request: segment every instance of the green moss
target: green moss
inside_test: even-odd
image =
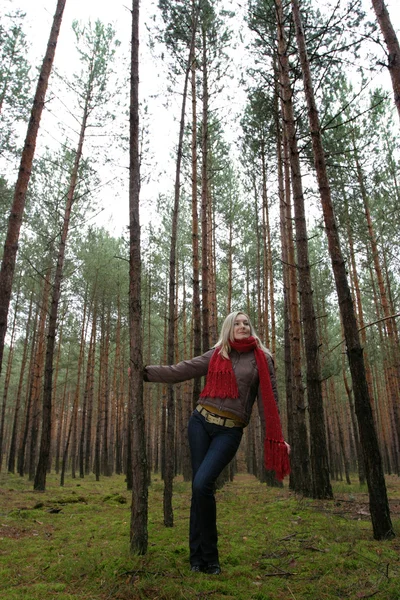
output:
[[[123,476],[116,476],[96,482],[92,476],[80,481],[78,494],[76,481],[68,481],[61,491],[57,477],[49,476],[47,490],[38,497],[27,481],[0,474],[3,514],[0,526],[0,597],[22,600],[69,600],[142,599],[187,600],[201,598],[245,600],[330,600],[373,596],[394,600],[400,599],[400,544],[397,539],[381,543],[373,540],[370,520],[357,512],[361,503],[367,502],[365,492],[354,485],[337,492],[334,501],[315,501],[298,497],[285,488],[270,489],[249,476],[241,475],[217,492],[218,520],[222,574],[218,577],[209,577],[204,574],[192,574],[189,569],[187,542],[189,522],[190,484],[178,479],[175,486],[173,529],[163,526],[163,484],[155,476],[149,491],[149,545],[147,555],[139,557],[129,555],[130,499]],[[394,476],[389,482],[390,498],[400,498],[400,482]],[[50,513],[48,508],[61,506],[62,512]],[[395,513],[394,526],[398,532],[400,524]]]

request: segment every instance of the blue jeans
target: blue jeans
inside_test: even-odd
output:
[[[239,446],[243,433],[243,427],[234,427],[230,428],[210,423],[195,409],[190,418],[188,426],[188,436],[191,454],[192,470],[192,498],[191,503],[189,540],[191,565],[204,565],[218,563],[218,559],[216,516],[216,505],[214,493],[215,483],[222,470],[227,466],[234,456]]]

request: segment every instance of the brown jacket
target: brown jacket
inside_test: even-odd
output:
[[[265,430],[265,425],[263,405],[255,356],[253,351],[242,353],[232,350],[230,356],[239,391],[239,398],[201,398],[201,403],[218,410],[230,413],[236,416],[247,425],[250,419],[252,408],[257,396],[259,413]],[[144,381],[167,383],[176,383],[206,375],[211,356],[215,350],[211,349],[203,355],[169,366],[146,366],[144,372]],[[278,402],[278,398],[275,372],[271,353],[266,352],[266,356],[275,400]]]

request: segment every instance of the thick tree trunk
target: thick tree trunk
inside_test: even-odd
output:
[[[279,9],[279,5],[277,1],[278,9],[279,55],[285,124],[287,129],[290,148],[291,177],[293,189],[295,221],[299,289],[301,300],[301,310],[305,347],[307,382],[307,395],[310,425],[310,449],[312,480],[312,496],[316,498],[331,498],[333,494],[330,482],[326,440],[322,393],[318,335],[313,298],[313,292],[308,251],[308,243],[303,190],[296,131],[292,103],[292,93],[290,86],[287,54],[285,50],[286,44],[283,27],[283,11]]]
[[[400,45],[393,26],[384,0],[372,0],[372,4],[376,14],[378,22],[388,49],[388,67],[392,82],[395,103],[400,117]]]
[[[140,178],[139,132],[139,0],[132,0],[131,74],[130,103],[130,154],[129,177],[129,212],[130,246],[129,295],[130,375],[129,386],[128,440],[130,445],[129,474],[132,478],[132,496],[130,534],[130,549],[132,553],[143,555],[147,552],[148,538],[147,526],[148,518],[148,484],[143,395],[143,351],[142,328],[141,285],[140,217],[139,212]]]
[[[369,502],[375,540],[394,537],[394,533],[391,521],[387,494],[378,441],[374,425],[362,349],[360,342],[355,313],[347,278],[346,267],[342,254],[327,174],[318,113],[314,96],[313,87],[306,49],[299,8],[297,0],[291,0],[296,28],[296,33],[299,49],[312,141],[316,171],[330,253],[345,336],[353,386],[354,397],[369,493]]]
[[[298,205],[302,195],[301,177],[300,170],[292,102],[292,94],[289,77],[287,51],[287,43],[285,38],[283,22],[283,10],[281,0],[276,0],[278,35],[278,58],[279,80],[281,88],[281,106],[283,115],[284,129],[285,159],[291,170],[291,180],[286,178],[287,199],[286,203],[287,215],[286,223],[288,230],[289,243],[288,248],[288,261],[290,269],[290,293],[292,362],[293,404],[291,408],[293,421],[292,438],[289,442],[293,445],[292,462],[292,469],[290,479],[290,484],[295,490],[307,495],[312,495],[309,449],[307,429],[305,414],[304,391],[301,375],[301,332],[298,303],[297,270],[302,266],[302,271],[299,277],[299,286],[302,285],[300,276],[304,274],[305,268],[304,257],[301,253],[302,248],[298,242],[307,243],[306,235],[297,230],[297,252],[301,254],[297,258],[297,265],[294,250],[292,224],[292,218],[290,210],[290,183],[292,187],[294,201]],[[302,218],[299,214],[295,214],[295,219],[298,229]]]
[[[25,205],[26,194],[30,178],[37,137],[42,113],[44,106],[48,83],[53,63],[64,9],[67,0],[58,0],[46,52],[40,72],[24,146],[22,153],[18,177],[15,189],[13,203],[10,214],[0,273],[0,374],[1,370],[7,324],[7,319],[10,301],[17,254],[19,237]]]

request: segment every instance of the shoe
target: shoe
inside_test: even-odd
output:
[[[205,570],[206,575],[207,574],[214,575],[218,575],[221,573],[221,569],[218,563],[212,563],[208,564]]]
[[[191,572],[203,572],[205,568],[200,565],[195,564],[191,566]]]

